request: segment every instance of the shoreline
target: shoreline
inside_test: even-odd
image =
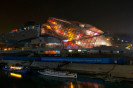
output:
[[[131,79],[132,81],[133,77],[133,65],[126,65],[110,64],[97,64],[81,63],[69,63],[59,68],[59,70],[66,71],[74,72],[79,74],[82,75],[91,75],[96,77],[97,78],[107,78],[105,77],[110,78],[112,77],[116,78],[120,78]],[[13,64],[18,63],[22,64],[22,62],[24,66],[28,66],[42,68],[46,68],[57,69],[58,66],[65,63],[61,62],[49,62],[37,61],[29,62],[31,61],[15,60],[3,60],[0,62],[5,62],[9,64]]]

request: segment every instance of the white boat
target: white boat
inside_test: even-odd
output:
[[[48,70],[41,71],[37,71],[41,74],[44,75],[57,77],[70,78],[77,78],[77,74],[75,73],[64,72],[60,71],[56,71],[47,69]]]

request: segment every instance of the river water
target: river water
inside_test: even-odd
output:
[[[127,81],[119,82],[120,81],[114,82],[108,82],[101,79],[90,78],[85,76],[78,76],[78,78],[76,79],[68,79],[52,77],[39,75],[30,75],[14,73],[2,72],[0,70],[0,88],[133,88],[133,86],[132,82],[125,82]]]

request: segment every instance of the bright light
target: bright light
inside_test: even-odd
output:
[[[79,38],[79,35],[77,35],[77,38]]]
[[[53,43],[56,45],[57,45],[57,43]]]
[[[70,84],[70,88],[74,88],[74,86],[72,82]]]
[[[63,42],[68,42],[68,40],[63,40]]]
[[[56,22],[52,22],[52,24],[56,24]]]
[[[119,51],[116,52],[119,53]]]
[[[130,46],[128,46],[126,47],[124,48],[130,50]]]
[[[101,42],[101,45],[106,45],[105,42]]]
[[[18,78],[22,78],[22,75],[21,74],[11,73],[10,72],[10,76],[17,77]]]
[[[81,52],[80,48],[79,50],[78,48],[78,52]]]
[[[56,54],[60,54],[60,51],[58,50],[56,50]]]
[[[7,48],[4,48],[4,51],[7,51]]]
[[[23,29],[26,30],[26,28]]]
[[[82,51],[87,51],[85,49]]]
[[[47,25],[46,26],[47,28],[51,30],[51,26]]]
[[[82,43],[79,41],[76,43],[79,45]]]
[[[70,52],[72,52],[72,50],[67,50]]]
[[[21,70],[22,68],[23,67],[18,67],[12,66],[9,68],[16,70]]]
[[[95,36],[100,34],[98,34],[98,33],[94,33]]]
[[[86,35],[90,35],[92,32],[90,30],[86,30]]]

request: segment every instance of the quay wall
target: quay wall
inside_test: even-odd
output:
[[[109,76],[111,75],[113,77],[118,77],[129,78],[133,78],[133,65],[126,65],[110,64],[97,64],[81,63],[70,63],[66,65],[65,65],[59,69],[69,71],[80,73],[78,74],[87,74],[85,75],[90,74],[103,74],[105,76]],[[48,67],[53,68],[53,69],[58,67],[60,65],[64,63],[61,62],[35,62],[31,65],[34,66],[38,66],[39,63],[39,66],[44,67]]]

